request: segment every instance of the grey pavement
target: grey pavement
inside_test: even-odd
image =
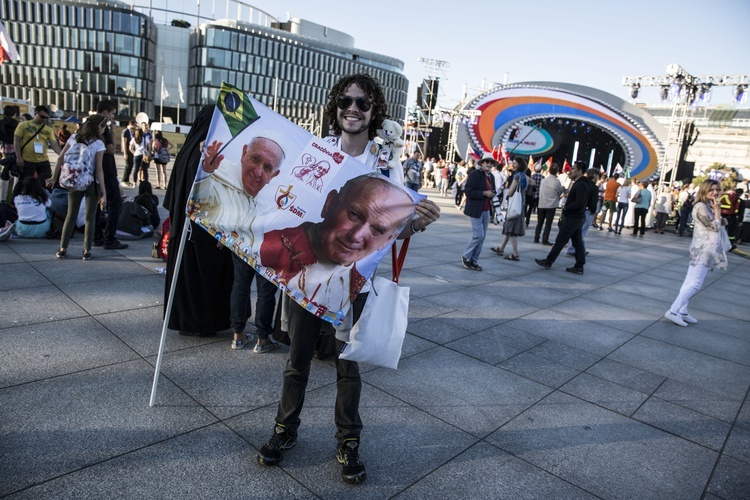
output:
[[[343,483],[336,460],[333,415],[336,373],[332,364],[314,359],[298,444],[276,468],[257,465],[255,454],[272,432],[287,347],[263,355],[229,349],[230,331],[213,338],[189,338],[169,331],[156,406],[148,404],[161,330],[164,278],[155,271],[164,264],[150,257],[151,240],[139,240],[120,252],[95,248],[93,261],[75,260],[83,241],[79,235],[71,243],[68,260],[55,260],[56,241],[14,239],[0,247],[0,496],[11,498],[512,498],[698,499],[750,497],[750,293],[750,263],[744,255],[730,254],[728,271],[709,273],[704,287],[691,302],[691,312],[701,322],[682,329],[661,317],[676,295],[688,265],[686,238],[648,233],[644,239],[590,230],[588,263],[583,277],[564,272],[573,260],[563,255],[549,272],[534,264],[548,249],[533,242],[531,233],[520,239],[520,262],[505,261],[488,250],[500,237],[500,226],[492,226],[480,261],[483,273],[463,269],[459,258],[470,236],[470,223],[447,198],[437,197],[444,217],[412,240],[400,283],[411,288],[410,321],[398,370],[363,365],[362,452],[369,478],[359,487]],[[390,275],[388,257],[379,272]]]

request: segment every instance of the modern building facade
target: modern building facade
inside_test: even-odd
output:
[[[0,96],[29,100],[32,105],[44,104],[53,105],[66,114],[86,114],[100,99],[112,99],[118,103],[118,117],[125,119],[144,111],[153,120],[159,121],[162,114],[174,122],[191,123],[200,108],[215,102],[222,80],[235,85],[296,123],[322,123],[322,108],[325,104],[328,90],[339,77],[354,72],[369,72],[384,86],[391,116],[401,121],[405,116],[408,82],[403,73],[404,63],[398,59],[357,49],[352,36],[297,18],[282,22],[263,12],[256,22],[227,19],[204,22],[193,28],[183,21],[170,24],[155,24],[151,16],[128,4],[113,0],[0,0],[0,15],[21,56],[21,61],[0,66]]]
[[[119,2],[23,0],[0,0],[0,14],[12,39],[16,44],[21,61],[0,66],[0,93],[4,97],[28,100],[32,105],[47,104],[69,113],[83,114],[93,109],[100,99],[109,98],[118,102],[120,116],[134,116],[138,111],[151,110],[156,70],[154,63],[156,47],[156,29],[150,18],[133,10],[126,4]]]

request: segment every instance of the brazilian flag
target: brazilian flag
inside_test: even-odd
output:
[[[217,105],[222,113],[232,136],[236,136],[248,126],[256,121],[260,118],[247,95],[239,89],[224,82],[222,82]]]

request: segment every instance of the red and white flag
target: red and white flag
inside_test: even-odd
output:
[[[20,56],[3,23],[0,21],[0,65],[4,62],[11,62],[20,60]]]

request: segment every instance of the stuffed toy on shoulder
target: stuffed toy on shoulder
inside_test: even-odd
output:
[[[402,138],[403,129],[399,123],[395,121],[387,119],[383,121],[382,128],[378,129],[377,133],[383,143],[382,154],[387,150],[389,153],[386,159],[382,157],[380,158],[385,161],[389,169],[395,168],[396,163],[399,163],[405,144]]]

